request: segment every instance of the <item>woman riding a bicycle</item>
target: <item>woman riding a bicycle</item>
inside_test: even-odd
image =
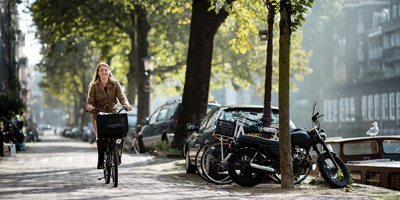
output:
[[[92,113],[92,124],[95,129],[96,133],[96,137],[98,152],[98,160],[97,169],[104,169],[104,153],[106,145],[106,141],[98,137],[97,133],[97,129],[96,122],[98,111],[103,112],[110,113],[114,113],[118,112],[116,104],[119,103],[126,106],[126,110],[129,111],[132,109],[125,95],[123,94],[121,86],[117,80],[113,78],[109,65],[105,63],[100,63],[97,67],[94,77],[89,86],[88,96],[86,106],[87,111]]]

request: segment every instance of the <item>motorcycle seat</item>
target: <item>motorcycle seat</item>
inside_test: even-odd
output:
[[[242,135],[239,137],[239,141],[242,141],[252,143],[256,143],[268,145],[279,145],[279,141],[278,140],[274,140],[263,138],[256,136],[246,135]]]

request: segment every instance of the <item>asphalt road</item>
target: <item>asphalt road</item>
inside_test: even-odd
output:
[[[119,185],[115,188],[110,184],[105,184],[103,180],[98,180],[102,175],[102,170],[95,169],[97,162],[97,150],[96,145],[57,136],[50,134],[40,136],[41,142],[27,144],[27,151],[18,152],[16,156],[8,157],[0,157],[0,199],[265,199],[269,198],[278,199],[400,199],[400,191],[389,190],[382,188],[359,185],[355,184],[347,188],[341,189],[333,189],[325,185],[316,185],[304,184],[296,185],[294,190],[281,189],[279,184],[272,184],[264,183],[251,188],[244,188],[236,184],[222,185],[217,185],[206,182],[197,175],[186,174],[184,170],[184,160],[180,158],[157,157],[149,154],[137,154],[125,152],[122,157],[122,164],[119,168]]]

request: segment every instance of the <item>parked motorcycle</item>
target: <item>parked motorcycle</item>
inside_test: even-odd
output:
[[[307,177],[312,167],[311,147],[318,155],[317,163],[321,174],[325,181],[333,187],[338,188],[348,186],[350,175],[345,165],[341,159],[337,157],[337,154],[331,151],[324,142],[326,138],[325,132],[320,126],[318,119],[322,116],[318,112],[314,115],[316,104],[314,102],[312,120],[313,126],[307,130],[291,132],[293,172],[295,183],[300,183]],[[259,184],[264,178],[268,174],[276,179],[280,180],[280,174],[279,141],[246,135],[242,135],[234,141],[230,148],[230,152],[234,152],[229,160],[228,167],[229,174],[233,181],[242,186],[249,187]]]

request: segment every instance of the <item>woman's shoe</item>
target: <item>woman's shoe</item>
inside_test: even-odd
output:
[[[103,163],[99,161],[97,167],[97,169],[104,169],[104,163]]]

